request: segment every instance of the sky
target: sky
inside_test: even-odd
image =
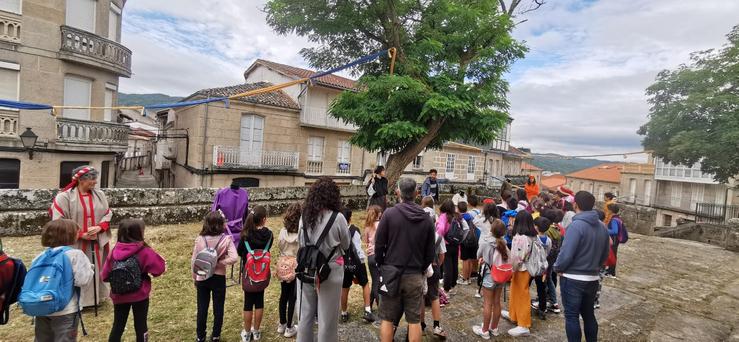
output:
[[[635,131],[646,121],[649,108],[645,91],[660,70],[674,68],[688,61],[691,52],[720,47],[726,42],[725,36],[739,21],[739,1],[714,0],[549,0],[541,9],[522,16],[526,21],[517,25],[513,32],[515,38],[525,42],[529,50],[525,58],[517,61],[506,77],[510,83],[510,113],[513,118],[512,144],[539,153],[557,153],[565,155],[587,155],[641,151],[640,138]],[[121,80],[120,91],[128,93],[161,93],[184,97],[200,89],[243,83],[243,71],[257,58],[306,67],[306,63],[299,54],[300,49],[312,44],[302,37],[275,34],[266,23],[263,8],[265,0],[159,0],[155,1],[128,1],[124,10],[122,43],[133,51],[133,77]],[[626,161],[639,161],[643,156],[635,156]],[[609,158],[624,161],[623,157]]]

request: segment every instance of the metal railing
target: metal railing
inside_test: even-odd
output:
[[[739,218],[739,206],[735,205],[728,205],[709,203],[696,203],[696,208],[695,212],[696,222],[701,223],[705,223],[722,224],[733,218]]]
[[[227,146],[217,145],[213,147],[213,165],[218,168],[261,168],[274,169],[297,170],[299,163],[299,152],[261,151],[254,151],[234,146]]]
[[[97,60],[104,62],[123,74],[127,75],[131,75],[131,51],[124,46],[116,42],[101,37],[89,32],[68,26],[61,26],[61,47],[59,51],[82,55],[86,57],[91,57]]]
[[[0,41],[4,41],[14,43],[21,43],[21,20],[9,16],[4,14],[0,13]]]
[[[145,168],[151,166],[151,153],[146,153],[148,154],[138,156],[126,157],[122,158],[120,164],[120,169],[125,171],[132,170],[137,170],[140,168]]]
[[[18,112],[6,111],[0,110],[0,137],[17,137],[19,132],[18,131],[18,126],[19,116]]]
[[[338,162],[337,165],[337,174],[340,175],[347,175],[351,174],[351,163],[349,162]]]
[[[61,142],[89,144],[112,145],[128,146],[128,139],[129,127],[121,124],[106,122],[98,122],[57,117],[56,121],[57,131],[57,141]]]

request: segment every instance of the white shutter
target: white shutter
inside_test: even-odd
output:
[[[309,160],[314,161],[322,161],[323,157],[323,153],[324,137],[309,137],[309,147],[308,152]]]
[[[12,100],[17,101],[18,99],[18,89],[19,71],[17,70],[8,69],[0,68],[0,99]]]
[[[64,106],[90,106],[91,100],[91,91],[92,83],[90,80],[74,77],[67,76],[64,80]],[[90,109],[63,109],[63,117],[82,120],[90,120]]]
[[[111,2],[109,12],[108,35],[108,39],[113,41],[120,42],[118,31],[118,27],[120,19],[121,11],[119,7],[112,3]]]
[[[106,89],[105,93],[104,104],[105,107],[112,107],[113,103],[114,91],[109,89]],[[112,109],[108,108],[104,110],[104,121],[108,122],[112,121]]]
[[[0,0],[0,10],[8,12],[16,13],[20,14],[21,12],[21,0]]]
[[[95,33],[96,0],[66,0],[66,25],[70,26],[90,32]]]

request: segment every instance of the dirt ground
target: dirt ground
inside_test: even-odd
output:
[[[605,279],[601,301],[601,308],[596,312],[600,326],[599,341],[739,341],[739,258],[737,254],[710,245],[689,241],[633,235],[628,244],[619,247],[618,279]],[[195,293],[189,270],[193,242],[200,228],[198,224],[151,227],[146,232],[148,242],[168,260],[168,270],[163,277],[154,280],[149,317],[150,341],[192,341],[195,336]],[[470,327],[480,322],[482,300],[474,298],[475,286],[457,286],[456,294],[442,311],[442,325],[449,334],[448,341],[477,341]],[[360,289],[354,286],[350,295],[351,322],[340,325],[340,340],[345,341],[378,341],[378,329],[361,321]],[[241,328],[241,308],[243,295],[238,285],[228,288],[223,341],[238,341]],[[550,314],[545,322],[534,317],[531,336],[520,340],[543,341],[565,341],[563,315]],[[33,336],[32,320],[16,308],[12,308],[10,325],[0,326],[0,341],[31,341]],[[84,319],[90,335],[80,341],[105,341],[112,322],[112,305],[106,302],[96,318],[92,311],[85,311]],[[274,280],[265,294],[265,316],[262,327],[264,341],[283,340],[276,333],[279,284]],[[31,259],[40,252],[39,237],[3,238],[6,253],[21,258],[30,265]],[[281,226],[281,218],[270,218],[268,224],[276,234]],[[132,340],[133,325],[130,321],[124,340]],[[509,322],[502,321],[500,328],[503,332],[512,327]],[[354,222],[362,222],[364,213],[357,213]],[[404,329],[399,330],[398,341],[405,337]],[[513,338],[502,336],[496,340],[507,341]],[[427,312],[427,323],[431,323],[430,312]],[[429,336],[426,341],[436,340]]]

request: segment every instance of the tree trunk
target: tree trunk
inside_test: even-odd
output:
[[[441,120],[433,121],[427,126],[427,133],[424,137],[414,144],[409,145],[400,151],[389,156],[386,167],[386,176],[388,180],[388,186],[391,194],[393,193],[397,183],[407,165],[411,163],[420,152],[422,151],[435,139],[444,123],[444,119]]]

